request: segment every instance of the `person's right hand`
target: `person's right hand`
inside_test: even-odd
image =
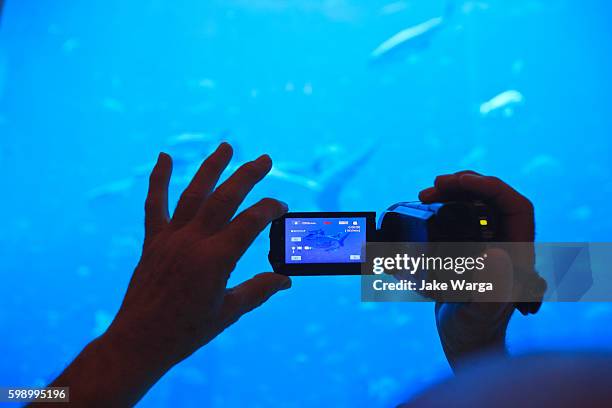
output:
[[[476,352],[493,351],[505,353],[505,340],[506,328],[516,306],[523,314],[534,313],[540,305],[529,303],[489,302],[456,303],[438,302],[435,309],[437,327],[446,356],[453,368],[457,369],[462,359]],[[434,185],[420,192],[419,199],[426,203],[459,200],[468,197],[482,200],[495,209],[498,216],[498,240],[506,242],[534,242],[534,210],[530,201],[511,187],[496,177],[484,176],[472,171],[462,171],[457,173],[438,176],[435,180]],[[500,282],[512,282],[513,275],[518,269],[533,270],[535,259],[532,245],[521,245],[521,249],[516,251],[511,250],[493,249],[488,251],[487,273],[496,275],[493,280]]]

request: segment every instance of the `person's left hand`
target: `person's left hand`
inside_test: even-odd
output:
[[[226,142],[206,159],[181,197],[171,219],[168,213],[168,187],[173,163],[169,155],[161,153],[150,177],[149,190],[145,205],[145,237],[142,255],[132,277],[124,300],[116,317],[104,334],[89,344],[66,370],[53,382],[51,386],[70,386],[70,403],[79,406],[126,406],[135,404],[158,379],[173,366],[210,341],[243,315],[264,303],[275,293],[291,286],[290,278],[273,273],[262,273],[232,288],[227,288],[228,279],[237,262],[256,237],[269,223],[287,212],[287,206],[281,202],[267,197],[232,218],[250,190],[271,170],[271,159],[266,155],[245,164],[215,190],[215,185],[231,159],[232,149]]]
[[[290,287],[291,282],[288,277],[272,273],[263,273],[231,289],[226,288],[228,279],[238,260],[259,233],[273,220],[283,215],[288,207],[279,201],[268,198],[260,201],[231,220],[239,206],[253,187],[270,171],[272,163],[267,155],[245,164],[213,192],[217,181],[231,159],[233,149],[225,142],[205,161],[181,197],[172,218],[168,216],[168,188],[172,167],[171,156],[161,153],[150,177],[150,185],[145,207],[145,240],[141,259],[135,271],[119,313],[108,330],[110,334],[134,341],[141,348],[147,349],[153,347],[158,358],[164,359],[163,363],[173,365],[191,354],[245,314],[263,303],[276,292]]]

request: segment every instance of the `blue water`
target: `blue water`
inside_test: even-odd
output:
[[[534,201],[539,241],[609,241],[612,222],[608,209],[612,198],[611,163],[612,28],[607,21],[612,8],[607,1],[456,1],[455,12],[428,41],[374,62],[368,58],[374,48],[400,30],[442,14],[443,1],[435,1],[263,0],[194,1],[58,1],[6,0],[0,33],[0,173],[2,182],[0,252],[0,385],[43,385],[57,375],[85,344],[105,329],[119,305],[140,250],[146,173],[161,149],[181,160],[172,183],[173,200],[199,159],[220,140],[229,140],[236,148],[236,163],[268,152],[289,178],[271,177],[255,189],[247,204],[267,195],[286,200],[293,211],[327,210],[378,211],[397,201],[411,200],[439,174],[469,168],[503,178]],[[167,374],[141,402],[141,406],[273,407],[350,406],[386,407],[397,403],[450,374],[435,332],[432,304],[360,304],[358,277],[295,278],[292,290],[280,294]],[[508,340],[513,353],[552,348],[609,348],[612,337],[612,304],[545,304],[537,315],[512,319]],[[267,262],[267,234],[263,234],[242,260],[233,276],[235,282],[270,268]],[[524,101],[488,114],[479,113],[480,105],[506,90],[520,91]],[[361,163],[345,172],[333,170],[354,159]],[[320,182],[316,189],[303,180]]]

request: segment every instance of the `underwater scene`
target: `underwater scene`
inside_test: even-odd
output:
[[[501,178],[534,202],[537,242],[608,242],[611,236],[612,168],[612,46],[611,5],[608,1],[480,0],[354,0],[60,1],[5,0],[0,25],[0,167],[2,178],[0,253],[0,386],[43,386],[51,382],[92,339],[104,333],[118,310],[142,249],[144,206],[149,174],[160,150],[173,156],[174,166],[170,189],[171,208],[203,160],[224,140],[235,148],[229,170],[266,152],[273,160],[273,170],[250,194],[242,209],[266,196],[284,200],[292,211],[383,211],[395,202],[417,200],[419,191],[432,185],[435,176],[467,169]],[[361,303],[359,276],[293,277],[293,288],[279,294],[167,373],[137,405],[144,407],[392,407],[451,375],[436,329],[433,303]],[[545,303],[535,316],[514,315],[507,332],[511,355],[541,350],[612,349],[612,303]],[[229,284],[272,270],[268,260],[269,240],[265,230],[238,263]],[[310,231],[305,245],[338,248],[347,236]]]

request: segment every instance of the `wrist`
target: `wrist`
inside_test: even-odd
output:
[[[81,406],[130,406],[136,404],[139,400],[148,390],[168,369],[145,350],[137,348],[135,344],[128,341],[115,330],[108,330],[103,335],[90,342],[70,365],[50,386],[64,386],[70,388],[70,398],[72,403]]]
[[[67,380],[71,389],[71,396],[76,397],[75,402],[81,401],[96,406],[112,405],[119,406],[136,404],[144,395],[165,373],[171,367],[166,364],[147,347],[134,337],[113,327],[91,342],[84,350],[79,357],[83,362],[80,366],[81,370],[77,369]],[[82,383],[79,379],[80,375],[85,375],[91,379],[89,384],[81,389]]]
[[[436,324],[443,349],[450,364],[455,371],[461,366],[462,361],[468,360],[480,354],[490,354],[507,355],[506,341],[506,329],[514,308],[511,304],[493,303],[472,303],[468,304],[456,303],[436,304]]]
[[[98,343],[97,347],[104,350],[104,352],[109,358],[124,369],[129,370],[126,375],[138,375],[138,373],[151,373],[160,377],[173,366],[168,352],[150,336],[144,335],[128,328],[113,324],[107,330],[104,334],[94,341]]]

